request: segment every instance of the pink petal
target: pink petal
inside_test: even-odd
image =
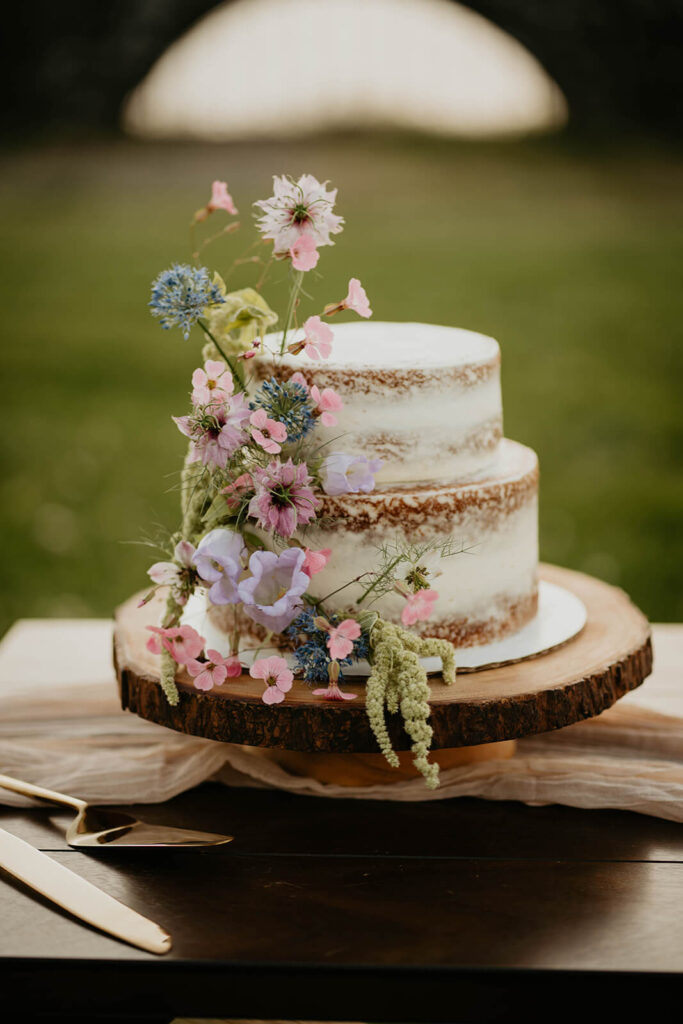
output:
[[[344,404],[342,399],[332,388],[324,388],[317,401],[321,408],[325,410],[331,410],[338,411],[342,409]]]
[[[341,634],[346,638],[354,640],[359,638],[361,634],[361,629],[359,623],[353,619],[345,619],[339,624],[338,628]]]
[[[223,664],[215,664],[211,674],[215,685],[222,685],[227,677],[227,667]]]
[[[208,205],[210,210],[217,209],[222,209],[233,216],[237,215],[238,211],[230,194],[227,189],[227,182],[215,180],[212,184],[212,192],[210,201]]]
[[[276,685],[267,687],[262,696],[262,700],[265,704],[270,705],[282,702],[284,700],[285,696],[284,692],[280,690]]]
[[[318,551],[314,551],[306,548],[304,561],[302,564],[302,570],[310,577],[321,571],[327,564],[332,553],[331,549],[322,549]]]
[[[280,672],[276,680],[276,686],[285,693],[292,689],[293,682],[293,673],[287,669]]]
[[[205,375],[204,373],[205,379],[202,383],[206,383],[210,380],[218,380],[226,371],[226,364],[221,360],[207,360],[204,365]]]
[[[170,584],[174,582],[178,574],[177,566],[170,562],[156,562],[147,571],[147,572],[152,581],[158,584]]]
[[[211,673],[208,671],[204,671],[194,679],[194,685],[197,690],[208,691],[213,688],[214,682]]]
[[[278,442],[281,442],[285,440],[287,436],[287,429],[283,423],[275,420],[268,420],[268,429],[272,439]]]
[[[342,637],[329,637],[327,643],[328,649],[333,659],[338,660],[346,658],[353,650],[353,642]]]

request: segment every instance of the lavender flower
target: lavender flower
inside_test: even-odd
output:
[[[301,548],[288,548],[279,555],[266,551],[255,551],[248,560],[251,576],[239,583],[238,592],[246,615],[256,622],[274,632],[282,632],[292,621],[302,606],[301,596],[307,589],[311,578],[302,570],[305,554]]]
[[[378,472],[382,464],[382,459],[370,459],[362,455],[349,455],[342,453],[332,453],[323,462],[320,473],[323,490],[329,495],[334,496],[347,493],[368,492],[374,490],[375,485],[374,474]]]
[[[151,297],[149,304],[153,316],[158,317],[162,328],[167,329],[176,326],[182,330],[185,340],[189,337],[190,329],[204,314],[207,307],[219,304],[225,301],[217,285],[211,282],[208,269],[204,267],[196,268],[188,265],[174,264],[171,268],[160,273],[153,283]]]
[[[242,570],[242,558],[246,550],[244,543],[240,534],[224,528],[218,528],[211,531],[203,537],[198,546],[193,559],[199,576],[205,581],[212,584],[209,590],[209,599],[214,604],[221,605],[238,603],[240,599],[238,595],[238,580]]]

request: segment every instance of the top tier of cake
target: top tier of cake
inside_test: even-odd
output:
[[[330,358],[316,362],[303,355],[283,357],[276,373],[285,379],[298,369],[311,386],[332,387],[345,401],[334,428],[319,427],[321,444],[334,441],[334,449],[383,459],[382,467],[376,478],[378,484],[455,481],[483,473],[494,463],[502,434],[502,406],[500,386],[500,351],[496,340],[474,332],[431,324],[366,322],[333,324],[334,342]],[[273,361],[265,356],[254,359],[256,375],[262,379],[273,373]],[[271,335],[267,340],[274,349],[278,335]]]

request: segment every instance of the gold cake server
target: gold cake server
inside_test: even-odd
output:
[[[119,939],[152,953],[163,954],[171,950],[172,938],[158,925],[123,904],[23,840],[0,828],[0,867],[25,884],[83,921]]]
[[[185,829],[173,826],[151,825],[123,812],[102,808],[93,808],[83,800],[0,774],[0,787],[32,798],[40,802],[67,806],[78,813],[67,829],[66,840],[71,847],[134,847],[200,848],[226,844],[232,841],[232,836]]]

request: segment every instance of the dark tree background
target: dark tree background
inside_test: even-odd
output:
[[[0,115],[0,130],[7,137],[117,130],[119,111],[126,94],[137,85],[164,50],[203,15],[218,5],[210,0],[36,0],[13,7],[11,31],[5,24],[2,43],[3,100]],[[560,86],[569,102],[572,132],[582,134],[616,134],[630,132],[680,137],[682,122],[683,0],[473,0],[469,5],[516,38],[530,50]]]

